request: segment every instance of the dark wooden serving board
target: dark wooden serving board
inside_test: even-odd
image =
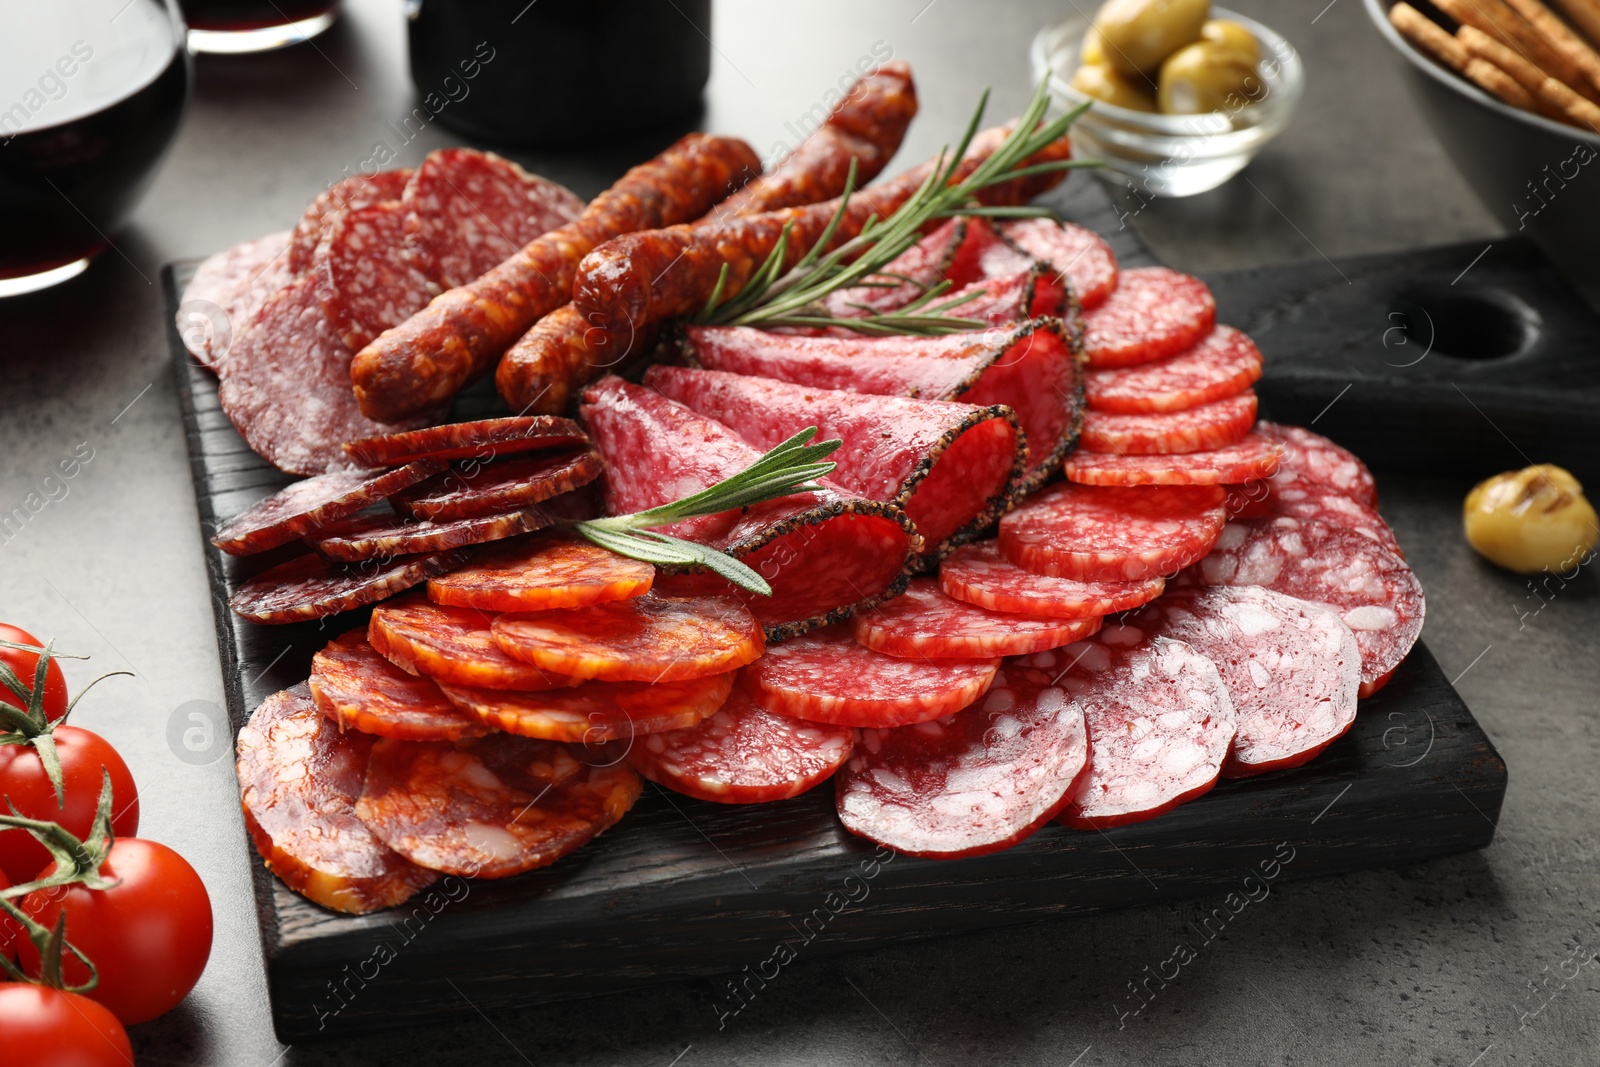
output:
[[[666,793],[651,785],[630,816],[604,837],[553,867],[501,882],[447,880],[402,908],[360,918],[334,914],[297,897],[256,862],[254,880],[276,1030],[286,1043],[425,1021],[463,1013],[594,995],[691,976],[711,976],[729,1012],[739,1007],[738,989],[796,955],[819,956],[914,939],[1228,890],[1252,891],[1246,876],[1314,877],[1484,847],[1493,835],[1506,785],[1505,766],[1426,648],[1419,646],[1384,690],[1367,703],[1351,732],[1305,768],[1222,784],[1204,797],[1154,821],[1102,833],[1070,831],[1053,825],[1004,853],[950,863],[889,856],[841,830],[828,787],[783,803],[754,807],[720,806]],[[267,694],[306,679],[311,656],[327,639],[362,622],[360,613],[289,627],[246,624],[227,610],[227,595],[262,563],[228,557],[205,544],[227,699],[234,730]],[[215,379],[187,357],[173,330],[174,358],[204,532],[290,481],[248,450],[218,407]],[[1152,262],[1093,182],[1082,181],[1054,202],[1064,213],[1106,233],[1126,266]],[[1315,345],[1286,320],[1263,338],[1263,348]],[[179,264],[165,272],[170,308],[194,264]],[[462,414],[477,414],[495,402],[481,387],[459,403]],[[1288,409],[1297,393],[1269,379],[1263,386]],[[1379,466],[1397,458],[1388,446],[1364,451]],[[1218,278],[1225,314],[1236,290]]]

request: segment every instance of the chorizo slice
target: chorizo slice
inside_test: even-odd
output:
[[[491,611],[518,612],[573,608],[642,596],[650,590],[656,574],[654,565],[623,557],[587,542],[554,537],[528,539],[477,555],[469,564],[429,582],[429,596],[437,603]]]
[[[571,491],[594,481],[603,469],[599,456],[590,450],[514,457],[445,473],[391,498],[395,509],[414,518],[439,522],[487,516],[517,510]]]
[[[367,636],[374,649],[404,671],[428,677],[441,684],[482,688],[538,691],[577,685],[580,680],[549,672],[506,655],[494,641],[489,628],[492,618],[481,611],[435,604],[419,593],[390,600],[373,609]]]
[[[999,547],[1005,558],[1017,566],[1043,576],[1086,582],[1135,582],[1171,575],[1209,553],[1228,519],[1220,487],[1167,486],[1127,488],[1088,486],[1062,483],[1031,498],[1000,520]]]
[[[641,736],[690,727],[716,712],[726,701],[735,681],[733,672],[690,680],[655,683],[589,681],[577,687],[539,692],[522,692],[451,686],[442,686],[445,696],[457,707],[488,727],[508,733],[554,741],[588,744],[627,740]]]
[[[328,524],[354,514],[442,471],[443,465],[433,461],[422,461],[391,470],[362,470],[336,471],[297,481],[231,519],[211,539],[212,544],[231,555],[242,556],[264,552],[317,531]]]
[[[532,507],[509,513],[442,522],[416,521],[381,515],[351,519],[320,532],[312,543],[317,551],[333,559],[346,562],[381,561],[398,556],[460,548],[504,539],[544,528],[555,521],[540,508]]]
[[[1212,486],[1253,484],[1265,481],[1275,473],[1284,450],[1283,444],[1253,430],[1234,443],[1205,451],[1177,454],[1139,455],[1078,451],[1068,456],[1063,468],[1069,481],[1092,486]]]
[[[1142,267],[1121,272],[1116,288],[1100,306],[1084,313],[1085,348],[1090,368],[1121,367],[1147,363],[1184,351],[1208,335],[1215,324],[1215,300],[1205,283],[1187,274],[1160,267]]]
[[[501,615],[490,625],[494,639],[507,654],[546,670],[577,678],[654,683],[686,680],[730,672],[760,657],[764,646],[761,626],[741,604],[724,598],[669,598],[649,596],[570,609]]]
[[[304,685],[268,696],[238,732],[236,769],[247,830],[266,866],[291,889],[322,907],[350,914],[364,914],[400,904],[438,879],[439,873],[415,865],[380,841],[354,813],[366,774],[373,737],[360,733],[344,733],[318,711]]]
[[[455,740],[484,733],[486,728],[475,718],[460,711],[432,680],[406,673],[374,650],[363,627],[340,636],[314,655],[308,687],[319,710],[343,729],[348,728],[371,734],[415,740]]]
[[[641,794],[641,779],[624,762],[606,766],[581,765],[566,745],[501,734],[456,742],[416,742],[380,738],[373,746],[364,786],[355,813],[382,842],[421,867],[465,877],[504,878],[553,863],[616,824]]]
[[[245,619],[262,624],[282,624],[325,617],[386,599],[456,566],[467,558],[465,552],[454,550],[344,566],[313,552],[292,559],[256,575],[237,588],[228,601],[232,610]]]
[[[391,466],[425,459],[438,460],[476,459],[484,461],[525,452],[587,444],[589,439],[574,421],[557,416],[510,416],[466,422],[438,425],[411,431],[367,437],[347,442],[343,450],[355,460],[368,466]]]
[[[940,588],[951,597],[997,612],[1010,612],[1073,619],[1104,616],[1138,607],[1162,595],[1166,580],[1158,574],[1134,581],[1086,581],[1040,575],[1017,566],[1004,557],[996,540],[961,547],[942,562],[939,574]]]
[[[913,579],[905,593],[857,616],[853,623],[855,640],[868,649],[904,659],[978,659],[1021,655],[1055,648],[1089,637],[1101,627],[1100,617],[1074,619],[993,611],[954,598],[942,592],[934,578]]]

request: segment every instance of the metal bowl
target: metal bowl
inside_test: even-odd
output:
[[[1552,261],[1594,303],[1600,292],[1600,136],[1509,106],[1416,50],[1388,21],[1386,0],[1363,0],[1372,22],[1402,59],[1412,91],[1432,129],[1458,169],[1490,213],[1510,231],[1532,238]]]

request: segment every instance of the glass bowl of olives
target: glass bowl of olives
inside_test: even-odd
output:
[[[1260,149],[1286,126],[1304,89],[1305,72],[1297,51],[1284,37],[1257,21],[1200,0],[1107,0],[1092,18],[1077,14],[1038,33],[1031,47],[1034,82],[1047,78],[1053,100],[1063,109],[1091,104],[1072,131],[1079,156],[1104,161],[1111,179],[1130,186],[1137,196],[1183,197],[1214,189],[1245,167]]]

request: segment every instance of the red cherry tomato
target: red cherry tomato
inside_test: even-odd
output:
[[[0,1044],[8,1067],[127,1067],[134,1062],[131,1046],[123,1027],[109,1010],[84,996],[22,983],[0,984]]]
[[[22,910],[42,925],[52,929],[61,913],[66,913],[66,938],[93,962],[99,974],[98,986],[84,995],[106,1006],[126,1026],[159,1017],[180,1003],[200,978],[208,958],[213,932],[211,907],[206,889],[192,867],[174,850],[153,841],[132,838],[116,840],[100,872],[119,883],[105,890],[91,890],[79,885],[35,892],[24,899]],[[88,970],[69,953],[62,962],[66,983],[75,985],[87,982]],[[30,941],[19,946],[24,972],[38,976],[38,952]]]
[[[15,960],[17,943],[25,934],[20,924],[5,914],[0,913],[0,957],[10,960]],[[12,883],[2,874],[0,874],[0,891],[9,888]],[[5,981],[4,975],[0,973],[0,983]]]
[[[46,671],[43,699],[43,706],[49,721],[55,721],[64,715],[69,704],[66,682],[58,660],[52,660]],[[17,674],[25,686],[32,688],[39,655],[6,648],[0,648],[0,659]],[[0,622],[0,640],[43,647],[44,643],[20,628]],[[6,687],[0,685],[0,701],[16,706],[23,706],[21,701]]]
[[[62,769],[66,806],[57,806],[55,794],[36,751],[29,745],[0,745],[0,811],[8,798],[25,817],[56,822],[81,840],[89,834],[102,785],[102,766],[110,773],[113,790],[112,829],[117,838],[136,834],[139,820],[137,792],[131,773],[115,749],[96,733],[66,724],[53,731]],[[14,884],[33,879],[50,859],[50,854],[23,829],[0,829],[0,869]]]

